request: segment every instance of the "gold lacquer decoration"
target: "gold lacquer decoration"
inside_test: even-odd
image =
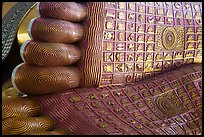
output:
[[[173,20],[173,18],[167,18],[167,23],[171,24]]]
[[[107,65],[107,63],[104,67],[104,72],[113,72],[113,66],[111,65]]]
[[[135,4],[132,2],[131,2],[127,5],[129,5],[129,9],[133,11],[135,10]]]
[[[113,27],[113,23],[108,21],[107,20],[106,27],[108,29],[115,29]]]
[[[132,30],[134,29],[134,24],[132,23],[131,22],[128,26],[129,29]]]
[[[194,54],[193,52],[195,51],[189,50],[191,51],[186,51],[186,56],[185,54],[186,58],[193,58]]]
[[[133,45],[132,43],[128,45],[128,49],[134,50],[134,46],[135,48],[134,43]]]
[[[130,34],[128,37],[128,41],[133,41],[134,39],[134,34]]]
[[[177,19],[178,18],[182,18],[182,15],[180,11],[177,11],[176,14]]]
[[[115,67],[119,70],[117,71],[124,72],[124,64],[120,64]]]
[[[105,32],[104,37],[106,40],[114,39],[114,34],[110,32]]]
[[[125,2],[119,2],[119,9],[125,9]]]
[[[130,54],[129,56],[128,54],[127,60],[130,61],[134,61],[134,54]]]
[[[124,33],[120,32],[119,31],[118,36],[119,41],[122,41],[123,39],[123,34]]]
[[[202,49],[202,43],[198,43],[198,49]]]
[[[148,27],[147,32],[149,34],[154,34],[152,27],[150,27],[152,26]]]
[[[198,51],[194,59],[194,63],[201,63],[202,61],[202,48],[199,50]]]
[[[116,53],[116,61],[121,62],[121,53]]]
[[[187,38],[187,42],[195,42],[194,37],[193,39],[193,35],[189,35]]]
[[[106,62],[109,61],[107,60],[113,61],[113,53],[109,54],[108,53],[104,53],[104,58],[103,58],[105,63]]]
[[[117,45],[116,49],[120,51],[123,50],[124,50],[124,45],[122,44],[117,44]]]
[[[128,18],[131,19],[133,19],[135,15],[136,14],[129,14]]]
[[[111,51],[113,46],[112,43],[108,42],[106,44],[106,50]]]
[[[114,19],[115,19],[115,13],[109,13],[107,10],[106,12],[106,17],[110,17]]]
[[[115,2],[107,2],[108,4],[113,6],[114,8],[115,6]]]
[[[197,34],[202,34],[202,29],[203,28],[199,27],[197,29]]]
[[[138,26],[138,33],[144,33],[144,27],[142,26]]]
[[[173,15],[172,10],[168,10],[167,13],[167,17],[173,17]]]
[[[154,8],[152,7],[148,7],[148,12],[149,14],[153,14],[154,12]]]
[[[200,42],[201,41],[202,43],[202,35],[198,35],[197,41]]]
[[[165,2],[165,5],[168,7],[170,7],[171,3],[169,2]]]
[[[157,9],[157,13],[158,15],[162,15],[163,13],[163,9]]]
[[[162,5],[162,2],[156,2],[157,5],[160,6]]]
[[[144,41],[143,36],[139,35],[138,38],[138,43],[144,43]]]
[[[187,19],[191,19],[192,17],[192,16],[188,10],[185,15],[186,20]]]
[[[162,45],[165,49],[169,50],[178,49],[184,49],[184,28],[179,26],[177,26],[173,27],[169,26],[164,27],[158,26],[156,28],[156,33],[157,33],[156,37],[156,41],[159,41],[156,44],[156,50],[160,50],[162,49]]]
[[[125,24],[123,23],[118,23],[118,30],[125,30]]]
[[[189,43],[187,47],[187,50],[194,50],[194,46],[193,43]]]
[[[139,22],[142,23],[143,19],[142,15],[139,15],[138,18]]]
[[[164,60],[172,60],[172,56],[168,53],[164,56]]]
[[[194,6],[194,10],[197,11],[199,10],[199,5],[195,4]]]
[[[144,6],[138,6],[138,12],[140,13],[144,13],[145,9],[144,11]]]
[[[195,14],[194,18],[197,19],[201,19],[201,13],[199,12],[195,12]]]
[[[194,34],[193,30],[190,26],[187,30],[187,33],[185,34]]]
[[[147,39],[147,43],[154,43],[153,37],[150,35]]]
[[[80,97],[78,96],[73,96],[75,97],[71,97],[69,98],[70,102],[74,103],[77,102],[81,102],[82,101]]]
[[[141,55],[137,55],[137,61],[139,62],[143,62],[143,56]]]
[[[147,46],[147,51],[153,51],[153,45],[149,44]]]
[[[138,44],[137,47],[137,51],[140,52],[142,51],[143,53],[143,45],[142,44]]]
[[[163,22],[162,17],[157,17],[156,20],[156,22],[160,24],[164,24],[164,20]]]
[[[189,9],[190,8],[190,4],[189,3],[185,3],[185,5],[183,5],[187,8],[185,9]]]
[[[124,21],[125,17],[125,13],[124,12],[120,12],[118,13],[119,19],[123,19]]]
[[[154,22],[154,18],[150,16],[150,17],[147,18],[148,23],[153,23]]]
[[[162,43],[165,49],[170,50],[174,49],[177,43],[177,40],[178,38],[176,30],[172,27],[168,27],[164,29],[162,39]]]
[[[146,61],[152,61],[152,55],[151,54],[147,54],[145,62]]]
[[[159,54],[157,54],[156,57],[156,61],[162,61],[163,59],[161,55]]]
[[[152,62],[151,61],[149,62],[145,62],[144,65],[144,72],[149,72],[153,71]]]
[[[175,52],[175,56],[174,59],[183,59],[183,55],[182,52],[177,52],[176,54]]]

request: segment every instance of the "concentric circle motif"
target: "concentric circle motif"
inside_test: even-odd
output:
[[[162,45],[163,45],[165,49],[170,50],[172,50],[176,47],[178,39],[178,35],[176,30],[174,29],[176,28],[171,27],[167,27],[163,30],[162,35]]]
[[[156,105],[160,111],[166,115],[167,116],[172,116],[176,114],[177,112],[177,108],[175,104],[170,100],[162,96],[158,96],[160,97],[157,97],[155,101]]]

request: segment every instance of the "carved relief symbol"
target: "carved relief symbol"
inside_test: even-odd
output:
[[[128,41],[133,41],[134,38],[134,34],[130,34],[128,38]]]
[[[116,67],[120,72],[124,72],[124,64],[118,64],[120,65],[116,65],[118,66]]]
[[[125,13],[123,12],[119,12],[118,16],[119,14],[119,19],[125,19]]]
[[[138,12],[140,13],[144,13],[144,7],[142,6],[138,6]]]
[[[124,49],[124,45],[122,44],[118,44],[116,49],[120,51]]]
[[[132,30],[134,29],[134,24],[132,23],[130,24],[129,25],[129,29]]]
[[[106,17],[110,17],[114,19],[115,17],[115,13],[109,13],[107,10],[106,12]]]
[[[125,9],[125,2],[119,2],[119,9]]]
[[[104,37],[105,39],[110,40],[108,39],[113,39],[114,37],[113,33],[109,32],[105,32]]]
[[[129,4],[129,9],[134,11],[135,9],[135,4],[131,2]]]
[[[107,72],[113,72],[113,66],[111,65],[107,65],[107,63],[104,67],[104,71]]]
[[[190,7],[189,3],[185,3],[187,4],[183,5],[187,8],[185,9],[189,9]]]
[[[134,50],[134,45],[132,43],[128,45],[128,48],[132,50]]]
[[[125,24],[123,23],[118,23],[118,30],[125,30]]]
[[[134,17],[134,14],[129,14],[128,18],[131,19],[135,18]]]
[[[195,11],[198,11],[199,9],[199,5],[195,4],[194,7]]]
[[[121,31],[119,34],[118,32],[118,37],[119,41],[122,41],[123,39],[123,33]]]
[[[106,27],[108,29],[113,29],[113,23],[108,21],[107,20]]]
[[[163,9],[158,9],[157,12],[158,15],[162,15],[163,13]]]
[[[108,53],[104,53],[104,62],[107,62],[108,60],[113,61],[113,53],[112,53],[108,55]]]
[[[150,16],[150,17],[147,18],[148,23],[153,23],[154,19],[154,18]]]
[[[142,15],[140,15],[139,14],[138,19],[140,23],[144,20],[143,19]]]
[[[111,45],[113,44],[108,42],[106,45],[106,50],[110,50],[109,51],[111,50],[113,46]]]
[[[121,62],[121,53],[116,53],[116,61]]]
[[[148,9],[148,13],[151,14],[153,14],[154,10],[152,7],[149,7]]]

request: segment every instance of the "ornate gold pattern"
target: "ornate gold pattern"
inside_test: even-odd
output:
[[[103,61],[110,64],[102,64],[103,68],[108,67],[105,65],[110,65],[107,74],[103,71],[104,77],[102,75],[102,79],[107,79],[112,83],[118,83],[113,77],[114,77],[115,72],[120,73],[120,77],[128,82],[133,82],[161,72],[164,68],[168,68],[176,66],[180,64],[192,62],[201,62],[201,58],[202,40],[201,16],[200,6],[196,7],[197,10],[193,11],[194,5],[190,3],[184,3],[184,11],[180,2],[176,3],[172,2],[159,3],[153,2],[152,6],[149,3],[131,2],[126,3],[124,7],[116,2],[118,6],[117,10],[112,10],[112,8],[107,7],[108,12],[111,14],[118,15],[117,18],[106,17],[106,22],[111,22],[114,24],[107,24],[111,30],[112,31],[104,31],[105,51],[103,51]],[[106,45],[109,40],[112,46],[109,49]],[[113,74],[109,73],[112,69]],[[113,52],[108,54],[107,51]],[[195,21],[191,19],[195,17]],[[153,6],[157,4],[157,7]],[[128,21],[124,21],[125,18]]]

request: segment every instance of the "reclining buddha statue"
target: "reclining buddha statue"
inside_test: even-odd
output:
[[[14,46],[16,49],[15,54],[21,61],[13,67],[9,77],[13,87],[11,91],[16,97],[6,96],[7,89],[3,90],[2,115],[2,133],[6,135],[61,135],[65,134],[72,135],[166,135],[185,135],[190,134],[197,135],[202,133],[202,27],[201,17],[202,4],[198,2],[83,2],[36,2],[31,3],[17,3],[3,18],[2,45],[2,61],[7,62]],[[10,21],[16,23],[9,32],[6,21]],[[15,14],[22,13],[22,18],[15,21]]]

